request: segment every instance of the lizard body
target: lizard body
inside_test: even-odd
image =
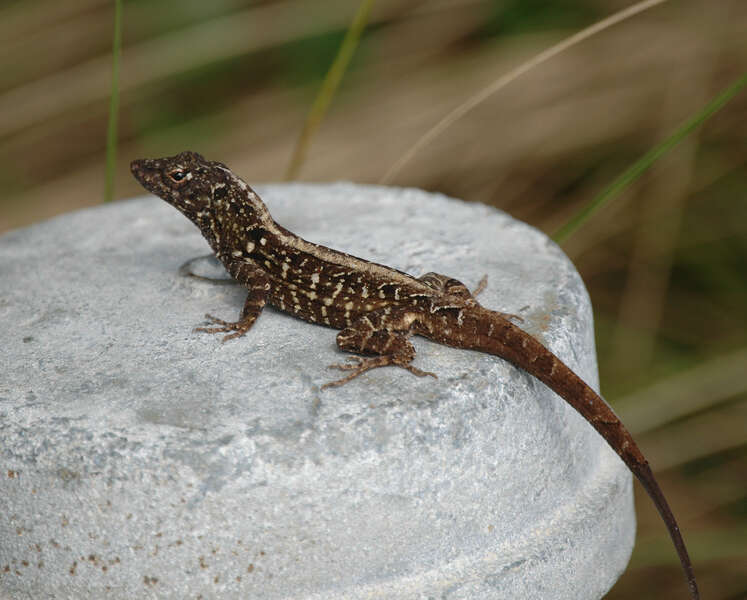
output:
[[[512,322],[513,316],[483,308],[462,282],[434,272],[418,277],[304,240],[276,223],[257,194],[222,163],[208,161],[194,152],[184,152],[171,158],[135,160],[130,166],[135,178],[148,190],[164,199],[195,223],[231,276],[249,290],[239,321],[229,322],[206,315],[215,326],[197,328],[212,333],[225,332],[224,341],[247,333],[267,303],[300,319],[338,329],[337,344],[343,350],[370,356],[353,356],[351,362],[333,366],[350,373],[324,387],[341,385],[368,370],[387,365],[398,366],[420,376],[433,375],[411,365],[416,352],[408,337],[418,334],[445,345],[484,352],[504,358],[543,382],[573,407],[598,431],[642,484],[656,506],[672,538],[694,599],[700,598],[691,562],[674,516],[646,460],[626,428],[603,399],[545,346]]]

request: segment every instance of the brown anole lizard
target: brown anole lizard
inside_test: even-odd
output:
[[[409,336],[420,335],[445,345],[484,352],[506,359],[543,382],[573,407],[598,431],[642,484],[659,511],[673,541],[688,582],[692,599],[700,598],[694,573],[678,524],[646,460],[626,428],[603,399],[545,346],[512,322],[513,316],[483,308],[461,281],[431,272],[420,278],[303,240],[275,222],[259,196],[224,164],[207,160],[195,152],[184,152],[173,157],[135,160],[130,166],[135,178],[149,191],[161,197],[195,223],[233,279],[249,289],[239,321],[229,322],[207,315],[214,326],[196,328],[209,333],[225,332],[224,341],[247,333],[267,303],[300,319],[338,329],[337,344],[343,350],[356,353],[350,362],[333,366],[350,373],[322,387],[340,386],[370,369],[391,365],[401,367],[418,376],[433,375],[411,365],[416,353]]]

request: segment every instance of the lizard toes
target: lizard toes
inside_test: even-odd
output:
[[[232,326],[236,323],[231,323],[224,320],[218,318],[210,314],[205,314],[205,319],[212,323],[220,325],[224,327],[228,327],[229,329],[233,329]]]
[[[349,362],[343,363],[339,363],[330,365],[326,368],[332,368],[340,370],[355,370],[359,368],[363,364],[364,360],[361,356],[350,356],[345,359]]]
[[[236,330],[234,332],[224,336],[222,340],[222,344],[229,340],[232,339],[243,336],[246,332],[242,330]]]
[[[195,332],[218,333],[226,331],[225,327],[207,327],[199,326],[201,327],[196,327],[191,331]]]
[[[438,377],[435,373],[431,372],[424,371],[415,367],[411,365],[397,365],[401,366],[413,374],[420,377],[429,376],[434,377],[432,378],[438,379]]]

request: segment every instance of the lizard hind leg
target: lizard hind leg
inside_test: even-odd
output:
[[[421,282],[437,291],[461,297],[467,305],[474,306],[479,304],[474,298],[486,289],[487,285],[487,275],[483,276],[478,283],[474,291],[470,292],[468,288],[461,282],[455,279],[438,273],[430,272],[418,278]],[[502,318],[519,322],[525,321],[521,316],[515,314],[496,311]]]
[[[423,283],[436,291],[460,297],[468,304],[477,305],[475,297],[483,291],[487,286],[487,275],[484,275],[479,282],[475,290],[472,293],[467,286],[458,280],[448,276],[433,272],[428,272],[417,279]]]
[[[396,366],[407,370],[413,374],[421,377],[426,376],[438,377],[433,373],[424,371],[414,367],[411,363],[415,356],[415,350],[409,339],[409,326],[404,325],[405,315],[401,315],[403,319],[391,318],[387,315],[374,312],[363,316],[351,326],[340,331],[337,336],[337,344],[340,349],[351,352],[371,354],[374,356],[352,356],[346,363],[330,365],[329,367],[350,372],[346,377],[324,384],[321,389],[340,386],[372,369],[387,366]],[[384,326],[388,322],[391,327]]]

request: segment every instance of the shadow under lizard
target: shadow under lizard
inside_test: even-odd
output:
[[[420,278],[306,241],[276,223],[257,194],[224,164],[210,161],[193,152],[183,152],[170,158],[133,160],[130,171],[146,189],[168,202],[196,224],[216,255],[233,278],[249,290],[238,322],[229,322],[207,315],[214,326],[196,328],[209,333],[227,332],[224,341],[246,334],[267,303],[296,317],[340,330],[336,338],[339,349],[368,356],[353,356],[349,362],[333,366],[349,374],[322,387],[340,386],[366,371],[383,366],[399,366],[418,376],[436,376],[412,366],[416,351],[408,338],[416,334],[448,346],[480,351],[503,358],[536,377],[577,410],[609,444],[643,485],[662,517],[676,549],[694,600],[700,598],[694,573],[678,524],[642,452],[607,403],[565,364],[537,340],[510,321],[514,316],[483,308],[464,284],[453,278],[432,272]]]

